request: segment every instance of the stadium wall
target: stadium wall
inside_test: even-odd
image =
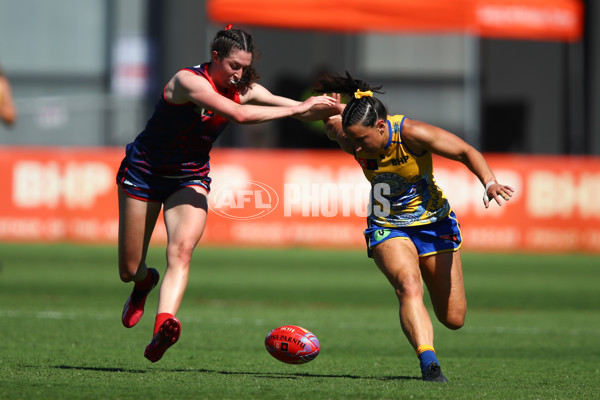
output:
[[[202,245],[261,246],[293,246],[351,248],[362,248],[369,187],[359,167],[351,157],[337,150],[243,150],[218,148],[213,151],[211,159],[212,188],[209,200],[210,211]],[[545,156],[486,154],[499,180],[514,187],[515,194],[508,204],[501,207],[494,205],[486,210],[482,203],[483,187],[462,164],[440,158],[434,160],[436,180],[446,193],[461,223],[465,250],[484,251],[573,252],[600,253],[600,158],[576,156]],[[0,198],[0,240],[7,242],[67,241],[93,243],[117,243],[118,217],[115,175],[124,153],[122,148],[62,147],[17,147],[0,147],[0,181],[5,195]],[[157,244],[166,242],[166,233],[161,219],[152,240]]]

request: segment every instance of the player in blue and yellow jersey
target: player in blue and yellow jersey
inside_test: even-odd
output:
[[[145,260],[150,238],[162,207],[168,240],[166,252],[167,265],[160,289],[158,307],[153,336],[144,353],[146,358],[153,362],[158,361],[169,347],[179,339],[182,325],[175,316],[181,303],[187,284],[192,253],[204,231],[207,213],[207,196],[210,189],[210,176],[209,153],[213,143],[230,121],[243,124],[263,122],[286,117],[314,120],[320,120],[337,112],[336,99],[328,96],[314,96],[302,102],[275,95],[257,83],[258,76],[252,65],[256,52],[252,36],[245,31],[229,27],[217,33],[211,44],[211,62],[178,71],[166,85],[155,109],[144,130],[126,148],[126,153],[117,175],[119,202],[119,271],[122,282],[134,282],[134,288],[123,309],[122,322],[125,327],[134,327],[142,316],[147,295],[160,281],[157,269],[147,267]]]
[[[427,286],[435,313],[439,321],[451,330],[463,327],[467,308],[460,253],[462,239],[458,221],[444,194],[435,182],[433,170],[432,153],[461,162],[477,176],[485,188],[484,203],[487,209],[492,198],[500,205],[509,200],[513,192],[511,187],[499,183],[481,153],[458,137],[440,128],[401,115],[389,116],[383,103],[372,95],[382,87],[371,88],[368,83],[353,78],[348,72],[345,76],[330,76],[321,81],[322,91],[350,96],[350,102],[339,106],[341,114],[325,119],[327,133],[330,139],[337,141],[342,149],[355,157],[372,186],[371,205],[365,237],[369,254],[394,288],[400,305],[399,315],[403,331],[419,357],[423,381],[448,382],[442,373],[433,345],[433,326],[423,300],[424,291],[423,280]]]

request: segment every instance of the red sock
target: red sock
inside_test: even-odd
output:
[[[174,315],[173,315],[169,313],[158,313],[155,320],[154,332],[153,334],[157,333],[159,328],[166,320],[170,318],[174,318]]]
[[[137,289],[144,290],[148,288],[152,285],[153,279],[152,273],[148,268],[146,277],[142,280],[138,282],[135,282],[135,286]]]

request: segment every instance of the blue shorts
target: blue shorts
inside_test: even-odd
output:
[[[366,229],[364,233],[367,244],[368,256],[372,257],[372,251],[373,247],[387,240],[394,238],[399,238],[413,241],[419,256],[424,256],[449,251],[457,251],[460,247],[462,243],[462,238],[460,230],[460,226],[453,211],[451,211],[448,216],[434,223],[424,225],[393,228],[371,225]]]
[[[128,195],[133,198],[145,201],[150,201],[163,202],[172,194],[183,188],[191,186],[200,186],[210,191],[211,178],[207,176],[191,176],[179,178],[175,178],[152,175],[138,169],[132,168],[125,158],[124,159],[117,174],[117,182]]]

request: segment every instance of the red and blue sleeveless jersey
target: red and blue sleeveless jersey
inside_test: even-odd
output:
[[[126,148],[126,160],[131,167],[139,169],[148,174],[169,177],[207,176],[209,169],[209,153],[214,142],[225,128],[229,121],[222,117],[191,102],[183,104],[174,104],[165,99],[164,91],[144,129]],[[209,63],[200,65],[185,69],[208,80],[216,92],[240,104],[239,92],[233,86],[225,93],[219,92],[208,72]]]

